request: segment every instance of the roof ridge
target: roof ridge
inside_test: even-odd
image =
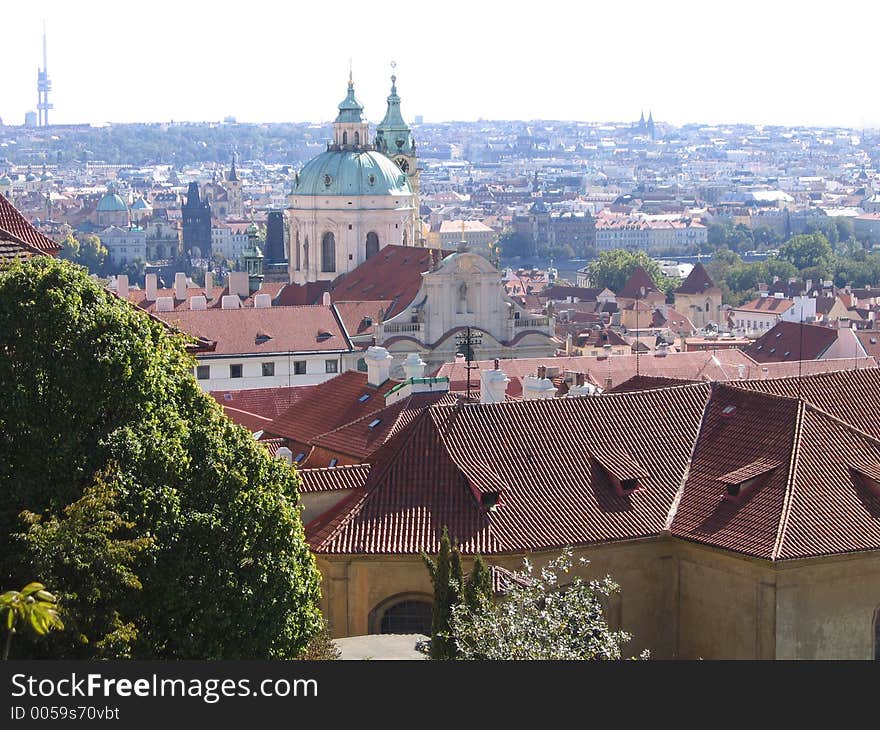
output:
[[[800,453],[800,445],[803,429],[803,415],[805,411],[806,402],[797,398],[798,407],[795,426],[793,430],[793,434],[785,494],[778,526],[776,539],[770,555],[770,561],[778,561],[784,541],[791,511],[791,506],[795,482],[795,475],[797,471]]]
[[[695,453],[705,427],[710,405],[714,394],[714,384],[710,384],[706,394],[700,423],[692,442],[681,480],[672,501],[661,533],[671,534],[672,525],[675,519],[689,476]],[[702,382],[694,385],[704,385]]]
[[[306,471],[314,472],[321,471],[355,469],[368,469],[372,466],[368,463],[358,463],[356,464],[348,464],[332,466],[303,468],[305,469],[299,469],[300,473]]]

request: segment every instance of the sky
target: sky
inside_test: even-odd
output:
[[[239,3],[150,0],[140,3],[98,0],[31,0],[6,7],[0,113],[5,124],[23,124],[25,112],[36,108],[36,77],[42,54],[42,22],[46,22],[53,123],[217,121],[231,115],[241,122],[327,122],[344,96],[351,61],[356,92],[371,123],[381,120],[390,86],[391,62],[395,60],[404,117],[423,116],[425,122],[484,119],[630,121],[651,110],[658,123],[739,123],[880,128],[880,95],[877,91],[875,49],[880,3],[805,3],[776,0],[721,2],[630,0],[625,3],[558,0],[536,3],[460,0],[372,3],[339,0],[333,3],[255,0]]]

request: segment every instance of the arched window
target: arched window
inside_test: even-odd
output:
[[[430,635],[432,623],[432,605],[426,601],[414,600],[405,600],[395,604],[386,610],[382,616],[379,634],[423,634]]]
[[[362,372],[367,372],[368,368],[366,363],[365,358],[360,358],[357,360],[356,367],[357,371]]]
[[[347,131],[343,131],[342,143],[343,145],[347,145]]]
[[[379,240],[378,235],[374,232],[368,232],[366,239],[366,258],[368,259],[379,252]]]
[[[336,253],[335,238],[333,232],[326,232],[322,238],[321,267],[321,272],[336,272]]]
[[[360,144],[360,139],[359,132],[355,130],[354,137],[354,142],[355,146],[359,146]]]

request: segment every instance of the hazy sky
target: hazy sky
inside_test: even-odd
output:
[[[402,3],[264,1],[231,2],[62,0],[30,0],[6,6],[0,116],[6,124],[20,124],[36,103],[36,72],[41,60],[42,20],[47,23],[49,72],[53,84],[51,122],[217,121],[230,114],[240,121],[327,121],[345,94],[350,56],[353,60],[356,93],[373,123],[382,118],[389,88],[390,62],[395,59],[405,118],[423,114],[425,121],[512,119],[632,120],[651,109],[656,120],[679,124],[691,122],[880,126],[880,99],[876,79],[876,33],[880,3],[816,3],[740,0],[733,2],[591,2],[587,0],[535,2],[468,0]]]

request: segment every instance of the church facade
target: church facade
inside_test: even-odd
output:
[[[307,163],[297,175],[289,197],[289,275],[291,283],[302,284],[332,280],[351,271],[389,244],[414,245],[418,244],[418,167],[412,135],[401,117],[394,76],[385,119],[378,127],[374,145],[370,141],[369,128],[350,76],[346,94],[333,125],[334,138],[325,151]]]

